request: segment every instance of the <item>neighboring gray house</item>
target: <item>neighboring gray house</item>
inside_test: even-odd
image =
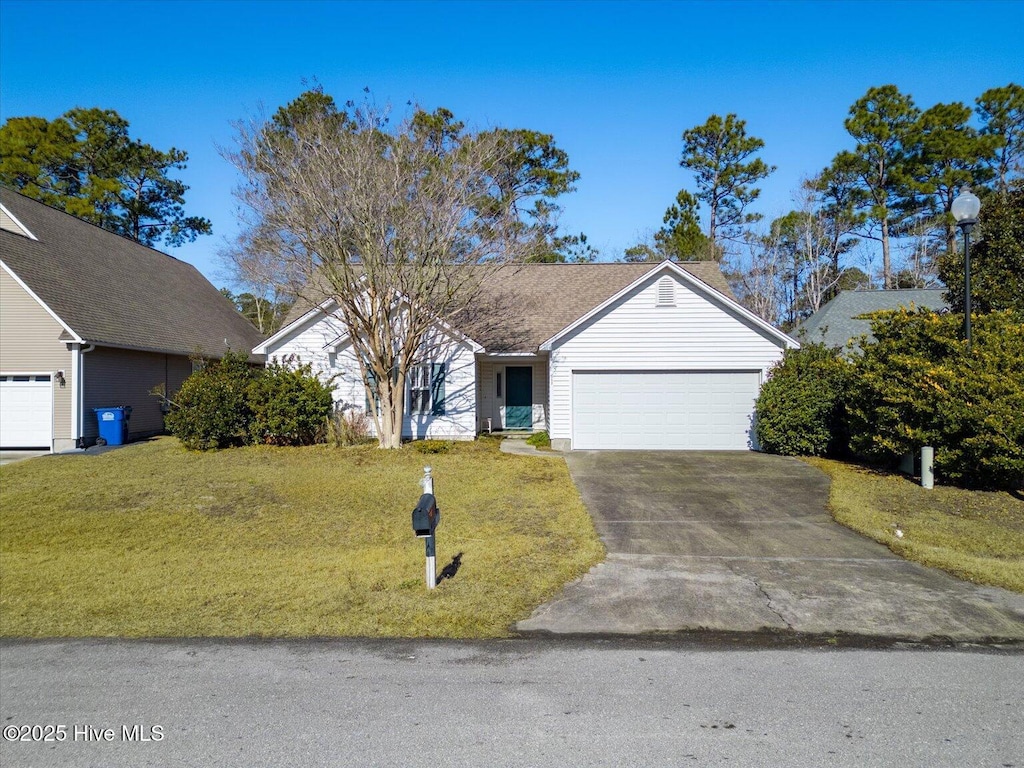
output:
[[[130,437],[154,434],[163,431],[162,401],[149,391],[160,384],[172,395],[192,371],[191,354],[217,358],[229,349],[249,352],[263,336],[192,266],[0,186],[0,448],[46,448],[54,452],[93,443],[98,433],[93,407],[131,406]]]
[[[848,342],[854,341],[853,350],[860,349],[856,341],[862,334],[871,337],[870,320],[862,316],[873,312],[900,309],[931,309],[937,311],[949,310],[949,306],[944,297],[945,289],[901,289],[897,290],[864,290],[842,291],[796,327],[792,335],[802,342],[821,342],[830,347],[845,348]]]
[[[530,264],[502,268],[483,284],[478,308],[489,320],[482,329],[452,328],[438,323],[423,348],[407,392],[404,437],[468,439],[487,429],[547,431],[558,449],[749,449],[754,443],[752,428],[755,400],[767,372],[786,347],[799,345],[791,338],[744,308],[733,297],[716,263],[666,263],[654,264]],[[281,330],[253,350],[270,358],[296,357],[335,379],[335,401],[350,408],[367,409],[365,388],[346,332],[327,300],[318,307],[296,307]]]

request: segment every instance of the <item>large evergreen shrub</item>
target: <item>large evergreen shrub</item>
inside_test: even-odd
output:
[[[757,400],[755,432],[762,450],[783,455],[841,455],[846,452],[847,436],[844,404],[852,367],[833,350],[820,343],[806,343],[799,349],[787,349],[779,362],[772,368]]]
[[[333,409],[332,388],[320,380],[308,366],[274,363],[265,369],[250,365],[247,354],[229,353],[222,359],[210,361],[188,378],[172,400],[174,408],[167,418],[167,428],[190,449],[201,450],[234,446],[246,443],[280,445],[306,445],[324,438],[327,421]]]
[[[1002,194],[993,194],[986,196],[979,218],[979,224],[972,233],[971,255],[972,314],[1003,310],[1024,311],[1024,189]],[[964,306],[964,252],[961,248],[941,255],[938,260],[940,278],[948,288],[946,296],[954,312],[962,313]]]
[[[926,445],[934,446],[936,476],[967,486],[1020,488],[1024,479],[1024,315],[1007,311],[980,315],[973,319],[973,348],[969,353],[962,338],[963,315],[923,311],[882,313],[871,323],[875,341],[864,345],[862,357],[857,360],[848,403],[852,450],[868,460],[894,462],[905,452],[916,452]]]
[[[166,428],[189,448],[199,450],[240,445],[247,441],[251,415],[248,392],[250,384],[259,373],[259,369],[253,368],[244,353],[229,352],[220,360],[206,361],[201,369],[193,373],[184,383],[172,400],[174,407],[166,419]]]
[[[248,403],[252,415],[249,432],[253,444],[292,445],[308,445],[324,438],[327,421],[333,410],[332,388],[317,377],[308,364],[294,367],[274,362],[249,384]]]

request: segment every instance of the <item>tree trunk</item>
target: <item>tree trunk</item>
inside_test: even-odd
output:
[[[708,243],[709,253],[709,260],[716,261],[716,248],[715,246],[717,206],[715,199],[713,197],[710,204],[709,217]]]
[[[381,437],[379,441],[379,447],[383,449],[396,449],[401,447],[401,419],[399,418],[396,423],[391,417],[387,417],[384,422],[393,422],[385,427],[387,431]]]
[[[266,326],[264,314],[263,301],[260,297],[256,296],[254,299],[254,303],[256,312],[256,322],[258,330],[262,334],[266,334]]]
[[[883,261],[883,288],[888,289],[892,287],[891,261],[888,219],[886,214],[881,221],[881,227],[882,231],[881,238]]]
[[[797,308],[799,285],[798,259],[794,255],[793,268],[792,293],[789,312],[789,319],[790,325],[794,325],[796,321]]]
[[[379,436],[379,447],[383,449],[393,449],[400,448],[402,444],[402,429],[404,417],[404,382],[390,382],[385,386],[381,387],[381,432]]]

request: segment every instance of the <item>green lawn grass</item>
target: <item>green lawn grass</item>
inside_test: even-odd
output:
[[[902,557],[944,570],[968,581],[1024,592],[1024,496],[1007,492],[985,492],[942,486],[927,491],[906,476],[824,459],[804,459],[829,474],[831,481],[830,506],[833,517],[839,522],[887,546]],[[902,538],[896,536],[897,528],[903,532]]]
[[[497,451],[498,440],[455,444],[448,452],[428,456],[412,450],[380,451],[374,447],[242,448],[209,453],[187,452],[174,438],[160,438],[96,456],[70,455],[46,457],[0,467],[0,634],[7,636],[122,636],[126,637],[235,636],[341,636],[492,637],[508,635],[511,625],[601,559],[604,551],[561,459],[505,455]],[[424,464],[432,465],[441,520],[437,549],[438,571],[461,552],[461,568],[430,593],[425,589],[423,541],[412,536],[411,520]]]

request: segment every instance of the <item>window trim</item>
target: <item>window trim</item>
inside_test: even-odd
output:
[[[430,414],[432,406],[432,395],[431,378],[432,366],[430,362],[414,364],[410,369],[407,391],[407,410],[410,415],[421,416]],[[416,400],[414,393],[420,393],[419,409],[415,408]],[[423,397],[424,392],[426,396],[424,402]],[[420,378],[417,382],[417,373]]]
[[[446,415],[446,383],[449,365],[446,361],[431,361],[415,364],[410,369],[406,384],[406,414],[419,417]],[[417,409],[417,397],[414,397],[414,392],[421,393],[426,393],[425,397],[420,393]],[[417,371],[424,372],[419,374],[421,378],[417,379]]]

